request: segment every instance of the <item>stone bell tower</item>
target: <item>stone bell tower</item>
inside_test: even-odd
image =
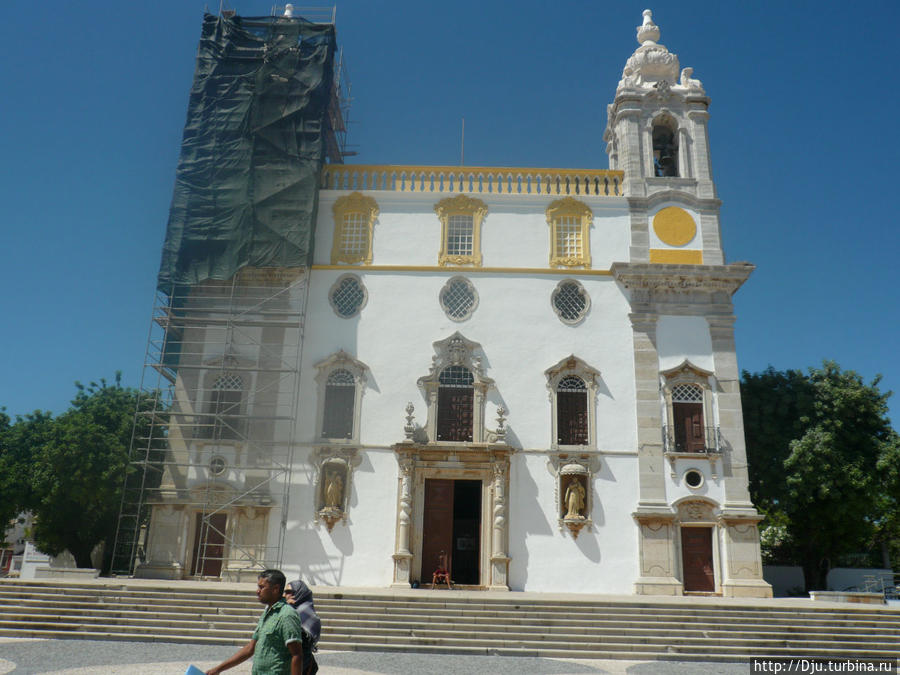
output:
[[[678,56],[659,43],[660,29],[652,20],[652,12],[648,9],[643,11],[643,24],[636,29],[639,46],[627,61],[612,104],[608,105],[608,122],[604,137],[606,142],[610,168],[624,171],[625,196],[641,199],[664,192],[677,191],[701,201],[702,264],[720,264],[724,262],[719,234],[718,203],[712,176],[707,127],[709,100],[700,81],[692,77],[693,68],[680,68]],[[638,220],[633,222],[631,261],[649,261],[651,246],[645,235],[647,227]]]
[[[763,581],[757,524],[760,518],[750,499],[734,333],[735,316],[731,298],[755,268],[748,263],[725,264],[720,235],[719,204],[712,176],[707,127],[709,99],[690,68],[680,68],[678,57],[658,42],[661,34],[648,9],[636,33],[639,46],[627,61],[608,112],[606,131],[610,168],[624,171],[624,192],[629,204],[630,234],[629,260],[614,263],[611,271],[630,302],[633,336],[637,428],[638,492],[633,517],[638,528],[640,569],[634,588],[637,594],[679,594],[687,592],[713,592],[729,596],[771,596],[771,588]]]

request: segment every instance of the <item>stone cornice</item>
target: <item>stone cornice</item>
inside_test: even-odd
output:
[[[645,197],[628,196],[628,202],[631,209],[642,209],[647,210],[661,203],[673,201],[689,205],[700,211],[716,211],[721,207],[722,201],[717,198],[700,198],[695,195],[680,189],[667,189],[654,192]],[[694,186],[698,185],[696,179],[680,179],[684,181],[690,180]],[[661,178],[656,180],[677,180]]]
[[[634,263],[622,263],[618,262],[613,264],[611,270],[615,279],[628,289],[662,293],[720,292],[724,291],[732,296],[747,279],[755,268],[752,264],[744,262],[734,263],[727,265],[693,265]]]

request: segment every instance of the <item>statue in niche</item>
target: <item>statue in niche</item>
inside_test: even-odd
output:
[[[336,469],[328,472],[325,485],[324,499],[326,508],[340,509],[342,504],[343,488],[343,481],[341,475]]]
[[[569,482],[565,494],[565,504],[567,511],[565,517],[567,519],[585,519],[583,512],[585,507],[585,490],[578,478],[573,477]]]

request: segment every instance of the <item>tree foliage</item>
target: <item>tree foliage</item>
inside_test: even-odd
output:
[[[807,374],[794,370],[779,372],[771,368],[758,374],[743,373],[742,398],[747,439],[751,494],[760,511],[768,517],[761,528],[767,561],[803,566],[808,588],[824,588],[827,571],[850,556],[896,545],[897,530],[898,442],[887,415],[889,393],[878,390],[879,377],[867,385],[854,371],[843,371],[835,362],[825,362],[822,368],[810,370]]]
[[[129,451],[135,419],[139,421],[136,433],[141,434],[147,418],[134,414],[139,407],[145,407],[138,390],[122,387],[119,372],[113,385],[103,380],[86,386],[76,383],[78,391],[68,411],[54,418],[47,412],[37,412],[18,418],[14,424],[0,422],[0,477],[0,502],[3,516],[29,510],[36,516],[32,537],[36,546],[45,553],[56,555],[68,549],[79,567],[91,567],[91,553],[98,543],[107,542],[111,545],[115,533],[125,475],[129,468]]]

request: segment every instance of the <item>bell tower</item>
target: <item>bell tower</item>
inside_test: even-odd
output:
[[[689,187],[697,197],[715,198],[710,165],[707,130],[709,100],[700,81],[692,77],[693,68],[680,69],[678,56],[659,43],[660,29],[653,21],[651,9],[643,11],[643,24],[637,28],[637,40],[640,45],[627,61],[617,87],[614,102],[608,106],[608,124],[604,137],[607,142],[611,169],[624,170],[626,182],[634,196],[646,196],[663,183],[645,181],[654,178],[683,178],[675,184],[680,188]]]
[[[757,524],[761,519],[750,498],[734,332],[735,315],[731,298],[755,268],[748,263],[725,264],[720,235],[719,202],[712,176],[707,129],[709,100],[701,84],[660,41],[660,30],[647,9],[637,30],[638,49],[628,58],[609,110],[605,135],[611,169],[623,171],[630,225],[629,260],[613,263],[612,272],[629,302],[633,337],[637,432],[637,490],[634,517],[639,532],[640,572],[634,583],[637,594],[677,594],[702,590],[693,577],[698,570],[713,570],[714,587],[725,596],[771,597],[771,588],[763,579]],[[694,417],[689,425],[674,408],[686,411],[675,373],[692,374]],[[684,477],[701,465],[708,476],[709,491],[701,494]],[[702,536],[704,548],[716,541],[716,552],[697,557],[691,541]],[[698,433],[697,444],[689,447],[682,439],[688,425]],[[699,522],[707,531],[692,530]],[[697,371],[699,357],[707,364]]]

